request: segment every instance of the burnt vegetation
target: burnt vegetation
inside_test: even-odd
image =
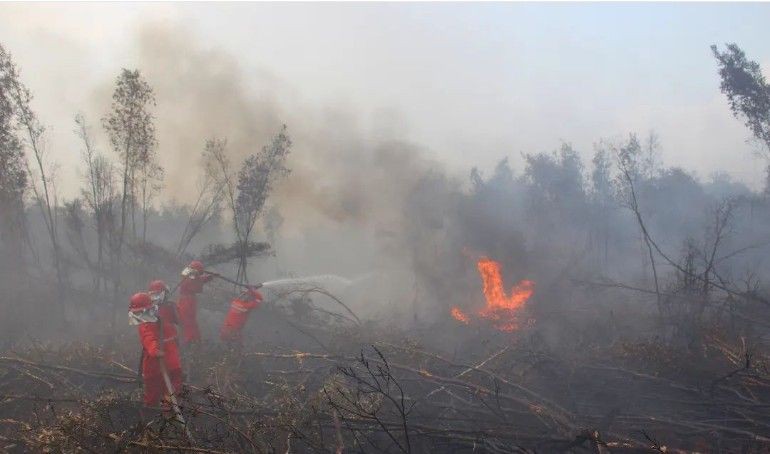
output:
[[[655,134],[598,141],[589,164],[569,143],[552,153],[525,154],[521,170],[503,159],[489,175],[476,169],[461,183],[434,167],[402,181],[405,195],[398,208],[405,221],[377,230],[385,254],[397,250],[409,279],[382,308],[370,309],[370,275],[345,283],[365,290],[341,295],[319,284],[281,287],[268,293],[267,303],[253,315],[241,346],[226,346],[210,340],[185,359],[185,392],[177,397],[183,418],[142,410],[136,334],[124,321],[128,296],[155,277],[175,284],[184,265],[194,258],[244,284],[257,279],[252,268],[274,254],[284,221],[274,189],[290,181],[291,129],[283,126],[270,140],[242,153],[232,153],[226,137],[210,137],[185,165],[196,172],[197,190],[188,205],[163,200],[164,170],[157,159],[164,149],[155,136],[155,92],[139,70],[123,70],[115,81],[112,101],[100,123],[108,146],[99,145],[95,128],[82,113],[75,116],[73,132],[80,141],[80,196],[65,200],[59,195],[42,120],[32,111],[33,99],[8,51],[0,46],[0,450],[11,452],[335,452],[449,452],[522,453],[545,452],[766,452],[770,447],[770,306],[768,254],[770,250],[770,187],[756,192],[720,173],[703,182],[682,168],[666,167],[659,159],[661,145]],[[734,44],[713,49],[722,87],[732,109],[770,157],[770,90],[758,66]],[[473,314],[483,298],[474,260],[488,255],[501,264],[506,290],[525,277],[537,282],[514,330],[502,331],[481,318],[460,323],[449,315],[452,305]],[[208,315],[203,327],[218,323],[237,289],[225,281],[215,281],[201,299]],[[404,150],[379,155],[383,167]]]

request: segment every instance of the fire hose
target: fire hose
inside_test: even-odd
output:
[[[231,284],[249,289],[257,289],[262,287],[263,283],[253,284],[244,284],[228,278],[217,273],[212,272],[208,271],[204,271],[204,273],[208,274],[222,280]]]
[[[262,283],[254,284],[244,284],[228,278],[217,273],[208,271],[203,271],[204,274],[207,274],[239,287],[250,289],[258,289],[264,285]],[[182,283],[183,279],[175,285],[173,289],[169,292],[169,296],[175,293],[175,292]]]
[[[204,270],[202,274],[207,274],[212,276],[223,280],[234,285],[250,289],[256,289],[262,287],[262,283],[251,285],[243,284],[223,276],[217,273],[212,272]],[[167,298],[174,294],[179,287],[187,276],[186,272],[189,268],[185,268],[182,273],[183,279],[177,282],[173,289],[168,292],[165,298]],[[174,305],[174,309],[176,312],[176,308]]]
[[[169,397],[176,419],[183,427],[189,442],[194,444],[194,439],[190,430],[185,420],[175,395],[175,391],[165,364],[165,353],[164,349],[165,343],[162,320],[158,319],[160,343],[160,348],[163,353],[163,357],[157,358],[165,387]],[[241,283],[228,278],[214,272],[204,271],[204,273],[223,280],[234,285],[250,289],[260,288],[263,284],[250,285]],[[168,297],[175,292],[183,281],[179,281],[175,286],[168,294]],[[142,354],[144,357],[144,348]]]

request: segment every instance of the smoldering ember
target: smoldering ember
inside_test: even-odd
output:
[[[0,4],[0,452],[378,453],[611,453],[770,452],[770,86],[766,80],[768,5],[580,4],[541,5],[77,4],[19,4]]]

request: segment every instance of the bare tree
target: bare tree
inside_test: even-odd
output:
[[[105,260],[110,239],[114,234],[114,215],[113,208],[115,199],[114,178],[114,169],[112,164],[102,155],[98,153],[92,140],[91,129],[83,115],[79,114],[75,118],[76,127],[75,132],[83,143],[82,156],[86,166],[85,179],[85,185],[81,191],[85,204],[91,211],[97,239],[96,246],[94,285],[96,290],[100,290],[105,282]]]
[[[711,288],[711,282],[716,279],[719,279],[716,268],[716,262],[719,249],[725,238],[731,233],[732,221],[735,208],[735,200],[725,199],[715,205],[710,211],[710,216],[713,220],[707,230],[706,239],[704,243],[702,258],[704,268],[702,282],[702,290],[704,294],[707,294]]]
[[[143,244],[146,243],[147,235],[147,227],[148,211],[151,206],[153,200],[160,192],[162,188],[162,183],[164,175],[164,169],[153,160],[143,164],[139,170],[139,181],[142,217],[142,233],[141,238]]]
[[[689,345],[700,345],[704,334],[703,325],[709,310],[713,303],[720,300],[719,296],[712,295],[717,288],[712,283],[728,284],[717,268],[720,248],[731,233],[733,217],[736,206],[735,201],[730,199],[723,199],[709,209],[703,241],[697,241],[690,236],[684,243],[680,261],[674,269],[675,282],[666,290],[665,302],[666,318],[674,328],[673,332]]]
[[[365,440],[371,447],[386,446],[383,452],[394,452],[411,453],[413,449],[410,433],[409,417],[417,402],[408,398],[402,385],[393,373],[390,363],[376,346],[371,346],[375,354],[371,358],[362,350],[355,365],[347,366],[338,366],[338,371],[349,383],[348,387],[336,382],[321,389],[328,404],[342,420],[357,444],[367,445],[359,442],[359,438]],[[369,426],[364,430],[357,429],[352,423],[363,420],[380,430],[373,432]],[[385,440],[377,439],[382,434],[386,436]]]
[[[26,144],[32,153],[32,163],[25,159],[26,169],[34,198],[41,211],[52,248],[52,256],[62,302],[65,300],[65,283],[64,272],[61,262],[61,250],[58,238],[57,196],[54,178],[54,168],[48,163],[44,137],[45,129],[31,108],[33,96],[20,80],[18,72],[9,55],[5,53],[7,61],[6,69],[7,85],[12,100],[15,105],[17,120],[26,137]]]
[[[218,184],[217,176],[219,159],[224,159],[223,153],[226,145],[224,141],[220,141],[216,139],[211,139],[206,141],[205,147],[202,156],[202,172],[198,184],[198,190],[195,202],[192,207],[186,224],[179,241],[176,252],[178,256],[182,256],[186,251],[194,237],[214,218],[219,214],[222,200],[225,192],[225,185]]]
[[[64,213],[63,215],[66,235],[72,248],[75,252],[77,256],[91,273],[96,283],[100,274],[90,256],[86,241],[84,234],[85,226],[83,205],[81,199],[76,198],[72,200],[64,203]]]
[[[610,235],[610,213],[613,204],[612,183],[612,175],[611,177],[612,164],[609,152],[603,148],[597,148],[592,160],[593,168],[591,175],[592,190],[591,194],[593,203],[596,208],[597,214],[594,223],[594,227],[593,231],[596,237],[594,242],[597,246],[597,251],[599,252],[600,262],[603,267],[607,267],[608,263]]]
[[[648,180],[654,178],[659,171],[660,163],[660,141],[657,134],[654,131],[650,131],[644,144],[643,156],[641,158],[642,175]]]
[[[648,257],[651,266],[659,316],[663,316],[662,298],[658,275],[653,248],[648,231],[643,219],[639,205],[635,183],[640,177],[638,158],[640,154],[641,147],[635,135],[631,134],[628,144],[616,149],[616,153],[617,161],[620,172],[617,182],[617,186],[620,193],[621,197],[625,204],[634,214],[640,228]]]

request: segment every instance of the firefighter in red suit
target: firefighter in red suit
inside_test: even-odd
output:
[[[205,272],[202,262],[196,260],[191,262],[182,272],[183,279],[180,285],[180,297],[177,303],[177,310],[181,324],[183,337],[182,341],[183,345],[188,343],[200,341],[201,338],[197,320],[197,300],[196,295],[202,292],[204,284],[210,281],[214,276]]]
[[[220,332],[220,339],[225,342],[230,342],[240,344],[241,340],[241,333],[251,311],[257,308],[261,305],[263,298],[260,292],[254,288],[249,288],[231,302],[231,305]]]
[[[154,304],[153,297],[157,294],[145,293],[137,293],[130,298],[129,318],[130,324],[137,326],[139,336],[142,347],[141,369],[144,386],[144,405],[148,407],[156,407],[168,393],[163,376],[160,362],[163,361],[175,394],[181,390],[182,382],[181,365],[177,343],[175,327],[165,308],[168,304]]]

